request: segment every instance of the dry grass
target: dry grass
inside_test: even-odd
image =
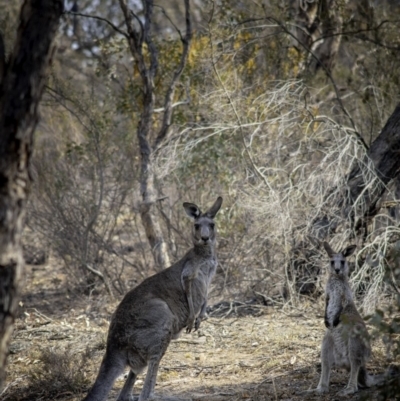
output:
[[[157,394],[189,396],[194,400],[302,400],[306,398],[298,392],[317,385],[319,375],[318,371],[320,343],[324,330],[322,315],[323,307],[322,303],[304,305],[302,310],[287,311],[271,307],[253,307],[253,316],[222,318],[212,317],[203,323],[198,333],[183,336],[172,343],[161,364],[156,389]],[[62,290],[62,281],[67,278],[59,274],[58,289],[54,284],[54,268],[50,274],[50,266],[34,270],[28,265],[27,277],[30,283],[23,297],[24,305],[21,309],[21,317],[17,322],[8,363],[8,377],[7,386],[0,397],[1,401],[34,400],[80,400],[93,382],[103,356],[109,317],[118,302],[109,303],[107,298],[89,300],[75,297]],[[383,342],[375,341],[374,346],[374,357],[369,366],[372,371],[383,371],[385,363]],[[330,396],[322,397],[311,396],[307,399],[329,399],[346,384],[347,375],[342,372],[333,372]],[[123,384],[123,376],[116,381],[108,400],[114,400]],[[29,292],[34,283],[40,283],[43,292],[35,295]],[[135,387],[135,393],[139,393],[144,377],[140,377]]]

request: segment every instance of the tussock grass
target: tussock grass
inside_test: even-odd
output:
[[[63,349],[46,348],[41,351],[37,358],[36,362],[28,373],[27,386],[24,390],[20,400],[48,400],[61,399],[72,395],[79,394],[87,388],[91,383],[85,374],[85,368],[91,358],[93,352],[87,347],[83,353],[75,353],[71,346],[67,346],[67,348]]]

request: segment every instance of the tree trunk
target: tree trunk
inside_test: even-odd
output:
[[[311,239],[315,238],[319,241],[329,241],[341,226],[345,220],[350,229],[346,230],[348,234],[348,240],[362,234],[363,228],[367,226],[367,221],[375,216],[380,211],[380,202],[390,181],[399,178],[400,174],[400,102],[377,138],[372,144],[364,158],[355,163],[350,172],[344,181],[343,188],[332,188],[326,197],[325,207],[320,209],[327,211],[314,219],[306,236]],[[291,275],[296,277],[296,287],[299,292],[309,294],[314,292],[316,279],[319,272],[318,268],[314,267],[310,261],[315,254],[311,243],[303,241],[292,248],[293,257],[287,268]],[[303,258],[298,256],[303,254]]]
[[[313,74],[321,67],[330,74],[335,63],[337,54],[341,43],[342,37],[339,33],[341,32],[343,22],[342,15],[342,9],[347,2],[348,1],[330,0],[320,0],[320,25],[319,29],[320,33],[319,37],[315,39],[314,43],[311,48],[311,52],[313,53],[313,57],[310,57],[310,61],[308,69]]]
[[[156,214],[155,206],[156,198],[156,191],[154,183],[154,174],[151,161],[152,151],[149,138],[151,133],[154,111],[155,96],[154,89],[154,79],[157,73],[158,63],[157,52],[151,36],[153,5],[153,0],[144,1],[144,8],[145,20],[140,32],[136,31],[132,22],[132,15],[128,8],[125,0],[120,0],[120,5],[125,17],[128,33],[128,41],[131,52],[137,64],[142,79],[143,87],[143,107],[140,120],[137,131],[137,135],[141,159],[140,164],[140,189],[142,200],[140,206],[140,213],[143,226],[150,245],[156,268],[161,270],[169,266],[170,264],[167,248]],[[150,54],[148,66],[143,53],[143,39],[145,42]]]
[[[153,174],[150,162],[143,166],[144,172],[142,175],[141,187],[146,189],[142,193],[142,201],[140,205],[140,212],[142,223],[154,257],[155,265],[158,270],[161,270],[170,266],[170,262],[166,243],[163,236],[159,222],[159,218],[155,215],[156,211],[156,193],[154,183],[154,174]]]
[[[341,216],[347,216],[356,235],[367,218],[371,218],[377,214],[380,208],[379,202],[385,192],[388,183],[400,175],[400,103],[399,103],[382,130],[380,134],[372,144],[364,158],[356,163],[351,170],[346,179],[345,187],[340,198],[335,199],[336,204],[331,207],[338,209]],[[326,216],[316,219],[313,226],[316,237],[322,239],[328,239],[335,231],[337,227],[336,222]],[[315,230],[316,227],[321,227],[322,220],[327,222],[324,230],[320,231],[320,229]]]
[[[334,65],[342,38],[340,34],[342,27],[342,15],[343,7],[347,4],[348,0],[341,1],[337,0],[296,0],[292,6],[295,22],[295,27],[292,34],[295,40],[294,46],[301,52],[308,52],[308,65],[304,67],[313,74],[321,67],[328,73],[330,73]]]
[[[318,27],[319,21],[318,16],[319,0],[294,0],[296,1],[289,0],[287,3],[291,10],[291,14],[295,21],[294,27],[291,29],[294,40],[293,46],[301,52],[304,52],[305,49],[310,49],[313,41],[315,38],[316,30]]]
[[[170,126],[174,107],[172,103],[174,96],[176,84],[180,78],[186,63],[192,34],[189,0],[184,0],[185,12],[186,34],[183,38],[179,31],[183,47],[182,54],[165,95],[161,128],[152,142],[151,139],[153,128],[155,96],[154,80],[157,74],[158,66],[158,54],[152,38],[153,12],[154,5],[152,0],[143,1],[144,11],[144,22],[136,25],[133,23],[134,15],[129,9],[126,0],[119,0],[120,6],[125,18],[127,30],[126,37],[133,57],[142,80],[143,106],[137,132],[141,159],[140,164],[140,191],[142,199],[140,206],[140,213],[143,226],[152,251],[156,267],[159,271],[170,265],[166,242],[165,242],[157,214],[156,205],[157,194],[152,160],[154,152],[167,136]],[[144,52],[144,44],[146,44],[146,49]]]
[[[62,0],[26,0],[21,8],[20,21],[15,47],[2,77],[0,99],[0,389],[3,384],[7,351],[18,302],[18,285],[24,264],[21,246],[21,237],[23,226],[24,211],[28,196],[31,182],[29,171],[29,165],[32,152],[33,133],[37,123],[37,107],[42,94],[45,69],[49,63],[51,54],[51,43],[56,33],[63,6]]]

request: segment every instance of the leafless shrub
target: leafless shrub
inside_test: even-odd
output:
[[[334,222],[336,229],[333,241],[338,249],[343,247],[350,238],[355,238],[358,243],[360,254],[371,248],[378,258],[383,260],[387,253],[384,248],[388,243],[388,237],[398,230],[386,221],[381,233],[373,229],[364,239],[357,237],[353,230],[349,217],[352,213],[356,222],[364,213],[365,206],[360,196],[345,216],[332,199],[342,199],[347,196],[344,179],[350,168],[356,163],[362,163],[366,151],[352,130],[322,114],[305,101],[307,94],[307,89],[297,82],[281,84],[271,92],[266,94],[260,103],[264,105],[264,114],[268,117],[251,132],[246,134],[245,143],[252,165],[242,186],[243,200],[242,206],[252,211],[256,217],[252,228],[259,244],[268,243],[274,254],[274,263],[268,267],[270,274],[280,272],[282,281],[286,283],[292,295],[298,293],[300,286],[306,285],[307,279],[290,270],[294,246],[310,239],[307,236],[318,216],[324,215]],[[382,263],[373,266],[365,263],[356,269],[351,279],[356,291],[363,287],[363,306],[370,311],[377,303],[381,295],[384,284],[385,269]],[[317,249],[312,255],[297,254],[301,258],[309,258],[308,262],[311,269],[318,274],[324,270],[325,258]],[[365,164],[362,169],[367,186],[364,191],[377,190],[382,184],[372,168]],[[388,197],[392,196],[388,187]],[[286,271],[283,266],[290,266]],[[253,249],[260,245],[254,244]]]
[[[363,309],[370,312],[387,292],[385,281],[387,274],[387,247],[397,231],[394,221],[384,212],[373,219],[374,227],[365,228],[363,235],[355,234],[349,215],[353,215],[356,221],[365,214],[363,197],[358,198],[345,215],[334,200],[346,198],[345,176],[355,163],[364,163],[365,149],[354,127],[347,127],[339,114],[334,120],[329,114],[329,105],[314,102],[310,90],[297,80],[277,83],[270,91],[253,97],[250,103],[248,93],[241,97],[239,92],[226,86],[224,90],[214,91],[206,100],[215,106],[206,126],[183,127],[158,153],[155,165],[160,176],[189,189],[189,182],[184,175],[185,168],[198,168],[199,180],[194,186],[204,189],[203,182],[210,182],[214,148],[225,156],[226,165],[218,168],[218,182],[229,194],[226,227],[223,223],[219,254],[221,258],[220,285],[231,294],[263,295],[266,302],[273,296],[286,295],[293,300],[311,285],[322,293],[321,278],[327,262],[316,241],[312,251],[305,251],[300,245],[313,240],[308,237],[312,224],[323,213],[336,227],[333,243],[336,248],[344,247],[350,240],[358,245],[357,264],[351,279],[354,290],[361,296]],[[367,191],[378,190],[382,184],[370,165],[362,165]],[[191,164],[202,148],[207,148],[208,164],[199,166]],[[304,271],[296,271],[296,260],[306,262]],[[386,198],[395,199],[393,189],[386,187]],[[382,262],[371,264],[371,258],[377,258]],[[202,180],[201,168],[207,177]],[[224,183],[225,174],[229,177]]]
[[[43,128],[33,163],[33,170],[36,180],[34,195],[29,207],[29,217],[28,224],[46,238],[57,255],[62,258],[70,278],[69,282],[91,293],[100,281],[111,295],[115,291],[123,294],[127,289],[123,278],[126,268],[137,270],[137,266],[129,260],[125,251],[134,242],[134,236],[123,239],[125,221],[135,214],[132,205],[131,197],[135,189],[135,177],[128,162],[130,147],[119,124],[109,117],[110,107],[106,104],[103,111],[97,105],[91,109],[86,106],[95,100],[80,96],[60,85],[49,101],[55,110],[53,116]],[[73,111],[69,121],[65,122],[62,113],[56,111],[66,107]],[[59,132],[58,137],[53,134]],[[46,142],[45,146],[39,143]]]

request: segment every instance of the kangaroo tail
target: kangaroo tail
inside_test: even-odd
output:
[[[382,385],[385,381],[392,378],[396,376],[400,376],[400,372],[399,367],[392,365],[383,373],[375,375],[369,375],[365,367],[361,367],[359,373],[358,380],[358,384],[362,387],[369,387]]]

